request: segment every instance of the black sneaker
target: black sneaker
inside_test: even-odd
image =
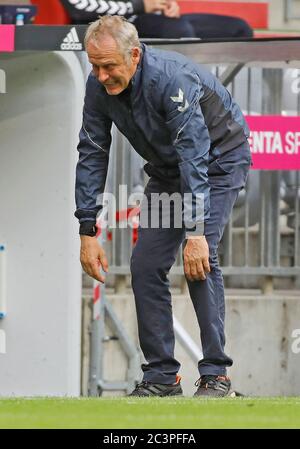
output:
[[[223,397],[228,396],[230,390],[231,384],[230,380],[227,376],[207,375],[203,375],[194,383],[198,388],[193,397],[203,396],[208,397]]]
[[[154,383],[143,381],[137,385],[135,389],[127,396],[145,397],[156,396],[161,397],[182,395],[183,393],[180,382],[181,378],[178,374],[176,377],[176,383],[172,384],[164,384]]]

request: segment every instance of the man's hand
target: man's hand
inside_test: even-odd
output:
[[[167,5],[167,0],[143,0],[144,4],[145,13],[153,13],[159,11],[163,11]]]
[[[205,236],[197,236],[193,237],[188,237],[186,245],[184,249],[184,269],[186,277],[191,281],[198,280],[205,280],[206,278],[205,273],[210,273],[209,256],[209,248]]]
[[[101,266],[105,272],[108,272],[108,264],[104,249],[100,245],[95,237],[81,235],[81,243],[80,260],[83,268],[85,272],[93,278],[100,282],[104,283],[105,279],[100,273]]]
[[[164,14],[166,17],[175,18],[179,18],[180,16],[180,8],[176,0],[167,0],[167,4],[164,10]]]

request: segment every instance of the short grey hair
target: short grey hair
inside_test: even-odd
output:
[[[129,22],[122,16],[113,16],[108,15],[100,17],[97,21],[90,24],[86,32],[84,41],[85,49],[91,40],[97,44],[100,40],[102,36],[111,36],[115,41],[121,53],[126,61],[129,61],[131,50],[135,47],[141,48],[141,44],[135,26]]]

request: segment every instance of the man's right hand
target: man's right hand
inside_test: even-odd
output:
[[[143,0],[144,4],[145,13],[153,13],[158,11],[162,11],[166,8],[167,4],[167,0]]]
[[[105,252],[104,250],[98,242],[97,238],[85,235],[81,235],[81,241],[80,260],[84,271],[93,278],[98,281],[104,283],[105,279],[103,275],[100,274],[100,268],[102,267],[105,272],[108,272],[108,264]]]
[[[180,18],[180,8],[176,0],[167,0],[167,4],[165,9],[164,10],[164,14],[166,17],[173,18]]]

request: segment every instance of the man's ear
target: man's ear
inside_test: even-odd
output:
[[[132,61],[134,64],[138,64],[140,60],[140,56],[141,52],[140,48],[136,47],[134,47],[131,52],[132,60]]]

